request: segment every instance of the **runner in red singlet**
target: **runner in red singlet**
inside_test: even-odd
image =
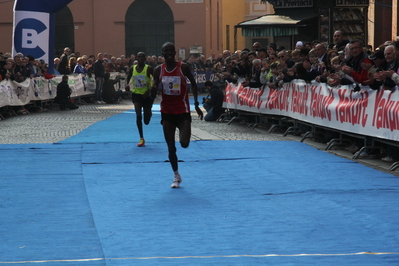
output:
[[[188,148],[191,135],[191,122],[190,107],[188,97],[187,79],[191,82],[193,95],[195,103],[195,108],[200,119],[203,120],[203,113],[199,107],[197,85],[190,68],[187,64],[175,61],[176,50],[173,43],[167,42],[162,47],[162,53],[165,59],[165,63],[156,68],[153,75],[154,81],[152,91],[152,96],[155,97],[158,88],[162,89],[161,112],[161,122],[163,126],[164,135],[168,148],[168,157],[174,173],[174,178],[171,187],[176,188],[180,187],[182,180],[178,170],[178,159],[176,153],[175,138],[175,134],[177,127],[179,130],[179,139],[181,147]]]

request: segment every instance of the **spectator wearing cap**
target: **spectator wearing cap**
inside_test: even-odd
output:
[[[295,49],[301,50],[299,49],[303,48],[303,42],[302,41],[298,41],[295,46]]]
[[[382,81],[377,81],[375,78],[375,73],[377,73],[383,71],[386,67],[386,63],[384,53],[384,48],[380,48],[382,49],[376,50],[371,56],[370,54],[369,58],[373,63],[373,65],[369,64],[364,64],[363,67],[368,71],[369,75],[369,80],[364,83],[364,85],[369,85],[373,90],[379,89],[382,84]]]
[[[386,64],[384,52],[384,49],[380,49],[376,51],[371,55],[370,54],[369,59],[373,61],[376,68],[376,72],[378,72],[384,69]]]

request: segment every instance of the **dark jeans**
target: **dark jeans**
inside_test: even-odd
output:
[[[95,78],[96,82],[95,97],[95,101],[101,101],[101,92],[104,81],[104,78],[100,77],[97,77]]]
[[[204,103],[203,106],[207,113],[204,118],[205,121],[216,121],[224,111],[224,109],[218,106],[213,106],[207,103]]]

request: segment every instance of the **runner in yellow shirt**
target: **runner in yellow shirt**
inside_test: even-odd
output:
[[[132,90],[132,101],[135,107],[136,117],[136,122],[140,137],[140,140],[137,146],[141,147],[145,146],[145,142],[143,132],[143,127],[142,122],[143,118],[142,109],[144,114],[144,124],[149,125],[152,115],[152,107],[154,99],[150,98],[150,92],[152,84],[151,79],[154,70],[150,65],[145,64],[146,56],[144,52],[139,52],[136,57],[138,64],[132,66],[131,70],[128,75],[127,80],[132,82],[132,89],[128,85],[127,90]]]

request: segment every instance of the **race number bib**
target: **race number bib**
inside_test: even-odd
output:
[[[147,87],[147,85],[145,75],[136,75],[138,76],[133,76],[134,80],[134,87],[139,88],[143,88]]]
[[[181,78],[178,76],[163,76],[162,79],[163,90],[164,94],[169,95],[181,95]]]

